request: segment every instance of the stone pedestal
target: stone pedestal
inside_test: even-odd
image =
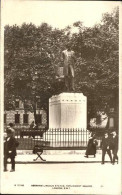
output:
[[[75,128],[73,129],[79,128],[86,129],[87,125],[87,98],[81,93],[61,93],[61,94],[54,96],[52,96],[49,100],[49,128]]]
[[[49,130],[43,135],[44,139],[45,140],[50,142],[50,146],[57,147],[62,147],[62,146],[66,147],[81,146],[85,145],[86,146],[88,138],[88,132],[86,131],[87,125],[87,98],[81,93],[61,93],[61,94],[54,96],[52,96],[49,100]]]

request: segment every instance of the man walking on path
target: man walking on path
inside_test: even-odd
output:
[[[10,158],[11,160],[11,172],[15,171],[15,156],[17,155],[16,152],[16,148],[19,144],[15,138],[14,135],[14,131],[10,129],[7,129],[7,136],[4,143],[4,171],[7,171],[7,159]]]
[[[107,152],[107,153],[109,156],[112,164],[112,157],[110,147],[110,140],[108,136],[108,133],[105,133],[104,135],[104,139],[103,137],[101,144],[102,152],[102,163],[100,164],[104,164],[104,160],[106,152]]]
[[[117,154],[118,150],[118,136],[115,130],[114,132],[113,130],[112,134],[111,143],[111,147],[113,155],[113,165],[115,162],[115,158],[117,161],[118,164],[118,158]]]

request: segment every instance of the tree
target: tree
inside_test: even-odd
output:
[[[73,26],[79,29],[78,33],[71,34],[71,27],[69,26],[62,30],[54,29],[46,23],[43,23],[37,27],[32,24],[24,24],[20,27],[16,25],[12,26],[5,26],[5,109],[14,107],[14,100],[16,96],[25,101],[25,108],[30,109],[35,112],[35,107],[36,97],[40,97],[40,106],[47,110],[48,106],[48,100],[51,96],[59,93],[63,91],[63,81],[58,82],[55,79],[55,67],[63,66],[61,59],[61,53],[65,48],[66,44],[70,42],[76,55],[75,72],[75,91],[84,93],[87,97],[88,101],[88,120],[93,117],[95,117],[99,110],[103,110],[107,113],[109,113],[109,108],[114,105],[117,110],[118,104],[118,98],[119,84],[118,80],[119,70],[119,11],[117,7],[113,12],[104,14],[101,23],[91,27],[84,27],[82,21],[75,22]],[[27,104],[28,100],[31,101],[29,105]]]
[[[57,93],[55,87],[55,66],[60,64],[60,54],[66,42],[66,37],[63,31],[56,29],[52,29],[52,27],[45,23],[38,27],[32,24],[24,24],[20,27],[15,25],[11,27],[12,26],[6,26],[5,29],[5,109],[14,109],[15,105],[14,104],[15,97],[19,97],[23,102],[24,100],[25,109],[28,109],[34,111],[34,117],[36,113],[36,97],[40,97],[40,106],[47,110],[47,103],[50,96]],[[31,101],[31,103],[27,103]]]
[[[88,118],[96,117],[96,113],[100,110],[104,110],[109,115],[109,108],[113,105],[118,113],[118,98],[119,84],[118,80],[119,72],[119,11],[117,7],[111,14],[108,13],[104,14],[101,23],[96,25],[91,28],[84,28],[80,22],[74,24],[79,28],[79,33],[72,36],[72,40],[74,49],[77,54],[77,61],[75,65],[76,71],[75,69],[76,79],[76,90],[85,94],[88,98]]]

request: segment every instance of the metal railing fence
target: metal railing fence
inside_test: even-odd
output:
[[[65,128],[61,129],[61,128],[58,129],[54,128],[56,129],[52,129],[44,130],[46,129],[34,130],[18,130],[18,128],[15,132],[15,136],[18,141],[19,141],[19,145],[18,149],[25,150],[31,150],[33,149],[35,145],[41,145],[47,149],[63,149],[61,150],[68,149],[81,149],[87,146],[88,141],[89,137],[89,131],[85,129],[76,128],[78,129],[70,128]]]

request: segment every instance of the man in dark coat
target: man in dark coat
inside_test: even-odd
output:
[[[113,155],[113,165],[115,162],[115,158],[117,161],[118,164],[118,158],[117,154],[118,150],[118,136],[115,130],[114,132],[113,130],[112,134],[111,143],[111,147]]]
[[[14,136],[13,130],[12,132],[11,129],[7,129],[7,136],[4,143],[4,171],[7,171],[7,159],[10,158],[11,160],[11,166],[12,164],[11,168],[11,172],[15,171],[15,160],[16,152],[16,148],[19,144],[16,140]]]
[[[104,164],[104,160],[106,152],[107,152],[107,153],[109,156],[112,164],[112,157],[110,147],[110,140],[108,136],[108,135],[107,131],[104,135],[104,136],[101,143],[102,153],[102,163],[100,164]]]

